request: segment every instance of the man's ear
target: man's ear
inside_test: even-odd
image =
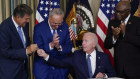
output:
[[[96,47],[96,44],[98,43],[94,42],[93,43],[93,47]]]

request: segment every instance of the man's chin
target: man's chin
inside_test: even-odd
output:
[[[84,52],[87,52],[85,51],[87,50],[83,49]]]
[[[117,18],[118,20],[122,20],[122,18]]]

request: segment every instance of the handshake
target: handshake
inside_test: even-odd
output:
[[[43,49],[41,49],[37,50],[38,57],[39,56],[44,58],[44,59],[48,57],[48,54],[46,53],[45,52]]]
[[[39,49],[37,45],[38,44],[32,44],[26,48],[26,54],[30,56],[31,55],[34,53],[36,52],[34,51],[37,51]]]
[[[31,55],[37,51],[37,54],[41,57],[45,58],[49,55],[48,54],[47,55],[43,49],[39,49],[37,45],[38,44],[32,44],[26,48],[27,52],[27,55]]]

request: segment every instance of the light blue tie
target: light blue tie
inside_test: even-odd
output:
[[[90,56],[92,55],[88,55],[87,59],[88,69],[90,78],[92,78],[92,72],[91,63]]]
[[[53,37],[55,33],[55,29],[53,29]]]
[[[26,48],[25,43],[23,36],[22,31],[20,26],[18,26],[18,32],[21,39],[25,49],[25,46]]]

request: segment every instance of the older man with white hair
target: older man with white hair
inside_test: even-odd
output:
[[[100,78],[113,77],[115,76],[115,72],[110,62],[108,55],[106,54],[95,50],[95,47],[98,41],[98,39],[96,35],[96,34],[89,32],[88,32],[84,34],[83,39],[82,45],[83,49],[84,50],[78,50],[73,53],[73,55],[65,59],[59,60],[53,58],[44,52],[45,51],[41,49],[37,51],[39,56],[43,57],[47,62],[48,63],[52,65],[60,67],[64,67],[73,68],[75,72],[74,72],[76,76],[76,78],[74,79],[79,79],[96,78]]]

